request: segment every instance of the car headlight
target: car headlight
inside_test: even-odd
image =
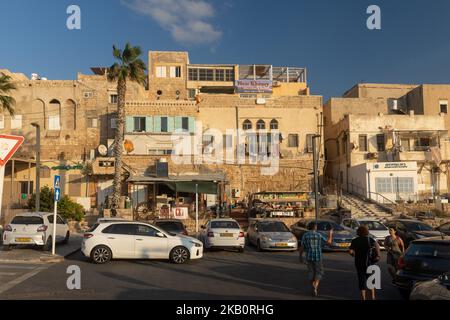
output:
[[[271,241],[272,239],[268,236],[265,235],[260,238],[264,241]]]
[[[194,245],[196,247],[202,247],[202,243],[197,242],[193,241],[190,241],[190,243]]]
[[[297,238],[294,236],[295,237],[291,237],[289,241],[290,242],[297,242]]]

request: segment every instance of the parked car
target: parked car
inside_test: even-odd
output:
[[[245,236],[244,232],[241,228],[237,221],[233,219],[213,219],[208,221],[206,225],[202,226],[202,230],[199,236],[204,245],[205,249],[234,249],[240,252],[244,252],[245,244]]]
[[[3,232],[3,244],[6,248],[8,250],[17,245],[36,245],[47,251],[51,250],[52,246],[53,226],[54,213],[20,213],[13,218],[10,224],[6,225]],[[55,241],[59,243],[68,243],[70,236],[69,226],[66,221],[57,214],[56,229],[56,234]]]
[[[418,220],[400,219],[394,219],[394,220],[387,221],[385,225],[389,227],[396,227],[398,236],[402,239],[405,244],[405,247],[408,247],[411,242],[415,240],[430,237],[440,236],[441,234],[440,232],[435,230],[429,225],[423,222]]]
[[[398,270],[393,279],[393,283],[400,291],[403,297],[407,298],[413,288],[415,283],[419,281],[426,281],[435,279],[450,270],[450,237],[431,237],[412,241],[411,244],[402,257],[398,260]]]
[[[183,264],[189,260],[200,259],[203,255],[203,246],[201,242],[196,239],[185,236],[171,234],[155,226],[149,224],[137,222],[111,222],[99,224],[88,232],[84,234],[81,250],[85,256],[90,258],[92,262],[99,264],[103,264],[115,259],[158,259],[169,260],[177,264]]]
[[[436,228],[436,231],[440,231],[439,232],[444,234],[448,236],[450,236],[450,222],[446,223],[445,223],[440,226]]]
[[[410,300],[450,300],[450,272],[447,272],[436,279],[428,281],[416,283],[410,296]]]
[[[180,234],[188,236],[188,232],[183,222],[177,219],[161,219],[153,221],[153,225],[154,225],[158,227],[167,232],[169,232],[175,234]]]
[[[99,218],[97,221],[97,223],[101,223],[116,222],[120,222],[127,221],[126,219],[120,218],[115,218],[109,217],[111,218]]]
[[[296,251],[298,248],[298,242],[295,236],[282,221],[260,220],[255,222],[250,225],[247,231],[247,235],[248,243],[256,246],[258,251],[266,250],[273,251]]]
[[[360,226],[366,226],[369,230],[370,235],[377,241],[381,249],[384,249],[384,241],[389,234],[389,229],[382,223],[378,220],[373,218],[361,218],[357,219],[343,219],[342,226],[350,228],[356,231]]]
[[[356,236],[356,232],[351,229],[338,224],[333,221],[329,220],[318,220],[317,228],[318,232],[327,237],[329,230],[334,229],[333,237],[333,241],[331,246],[326,245],[325,250],[340,251],[344,250],[348,250],[352,241]],[[308,227],[310,223],[315,222],[315,220],[302,220],[291,226],[291,231],[297,238],[300,242],[304,234],[308,231]]]

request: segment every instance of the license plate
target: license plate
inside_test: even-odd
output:
[[[350,243],[341,243],[337,245],[340,247],[343,248],[348,248],[350,245]]]
[[[15,241],[19,243],[27,243],[31,242],[31,238],[16,238]]]
[[[221,233],[220,236],[223,237],[229,237],[227,238],[232,237],[233,237],[233,234],[231,233]]]
[[[275,246],[278,247],[286,247],[289,245],[286,243],[276,243]]]

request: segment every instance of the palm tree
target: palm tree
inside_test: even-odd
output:
[[[127,43],[123,51],[113,46],[113,55],[117,62],[112,65],[108,70],[108,80],[111,81],[117,82],[118,105],[114,148],[115,166],[115,171],[113,185],[112,209],[118,209],[119,205],[122,186],[121,172],[122,168],[122,156],[124,148],[123,144],[125,120],[125,103],[128,80],[144,85],[146,80],[146,65],[140,58],[142,51],[139,46],[133,47],[128,43]]]
[[[14,90],[16,90],[16,86],[11,82],[12,78],[9,76],[2,73],[0,73],[0,107],[3,111],[7,111],[12,116],[14,115],[14,111],[15,99],[9,95]]]

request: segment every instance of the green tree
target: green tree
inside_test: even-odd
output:
[[[10,115],[14,115],[14,111],[15,99],[12,97],[10,95],[12,91],[16,90],[16,86],[12,82],[12,81],[11,77],[2,73],[0,73],[0,107],[3,111],[7,111]]]
[[[111,81],[117,82],[118,104],[114,147],[115,167],[113,186],[112,208],[117,209],[119,208],[120,197],[122,188],[122,156],[124,148],[123,144],[125,120],[125,103],[127,88],[127,81],[137,82],[142,85],[145,85],[146,79],[146,65],[140,58],[142,51],[139,46],[133,47],[128,42],[123,50],[117,48],[113,45],[113,55],[117,62],[112,65],[108,70],[108,80]]]
[[[54,193],[53,189],[52,189],[47,186],[46,186],[42,188],[41,187],[40,196],[40,211],[43,212],[53,212],[54,208]],[[36,211],[36,194],[32,194],[27,204],[29,209],[32,211]]]

